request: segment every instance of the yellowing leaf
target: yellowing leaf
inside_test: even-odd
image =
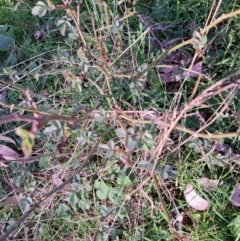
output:
[[[47,0],[47,3],[50,10],[51,10],[55,9],[55,5],[49,0]]]
[[[66,72],[62,75],[64,75],[66,82],[67,80],[70,84],[71,82],[72,88],[76,87],[74,86],[77,85],[77,89],[78,88],[80,92],[82,92],[81,83],[82,83],[81,79],[77,76],[74,75],[70,72]]]
[[[34,144],[35,136],[34,134],[28,131],[21,128],[17,128],[16,133],[16,134],[22,138],[22,150],[24,154],[25,157],[29,157],[31,155],[32,149]]]

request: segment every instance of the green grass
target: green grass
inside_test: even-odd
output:
[[[31,12],[37,1],[1,1],[0,6],[0,25],[8,27],[0,35],[0,101],[8,104],[0,111],[1,135],[11,138],[16,144],[0,141],[2,146],[10,148],[21,157],[32,148],[31,157],[39,157],[31,163],[24,161],[17,163],[0,161],[0,220],[3,225],[2,236],[13,222],[18,221],[25,212],[41,199],[48,198],[40,203],[28,218],[18,226],[10,239],[17,240],[130,240],[134,241],[177,240],[238,240],[238,207],[233,206],[230,200],[239,183],[239,166],[230,159],[239,153],[239,137],[216,140],[190,135],[181,126],[195,132],[219,134],[239,131],[239,122],[235,116],[240,107],[238,91],[234,92],[234,86],[230,86],[239,76],[231,77],[222,85],[212,89],[212,95],[184,113],[166,140],[167,125],[156,123],[159,118],[164,122],[172,123],[189,102],[198,77],[176,78],[191,64],[195,51],[191,43],[159,59],[165,51],[193,37],[193,32],[204,28],[212,6],[210,1],[136,0],[134,5],[129,1],[98,1],[86,0],[80,6],[79,23],[86,42],[86,46],[70,16],[63,18],[66,13],[64,9],[47,10],[45,17],[32,16]],[[192,69],[204,74],[193,97],[198,98],[203,91],[212,86],[219,80],[232,74],[238,69],[240,19],[239,15],[223,21],[207,33],[207,51],[198,57],[195,63],[202,62],[202,68]],[[3,117],[16,113],[33,116],[35,105],[41,111],[59,115],[43,125],[35,118],[40,127],[26,121],[3,121]],[[211,204],[209,208],[202,211],[192,207],[183,194],[187,184],[192,184],[197,194]],[[216,14],[215,19],[222,15],[239,9],[239,4],[224,0]],[[155,30],[153,35],[139,19],[146,16],[162,26],[165,30]],[[197,180],[204,177],[219,181],[219,186],[212,192],[200,185]],[[16,135],[15,131],[18,126],[28,131],[27,137]],[[8,48],[1,48],[5,35],[11,40]],[[99,148],[94,147],[103,133],[114,127],[100,142]],[[222,113],[223,104],[230,95],[234,97]],[[168,65],[174,67],[173,74],[167,75],[164,71]],[[65,32],[62,25],[56,25],[60,19],[67,20]],[[13,207],[8,204],[8,196],[18,203]],[[223,146],[228,152],[214,150],[218,144]],[[69,121],[64,121],[64,115],[75,116]],[[68,184],[58,190],[57,186],[68,180]],[[76,11],[77,7],[74,1],[70,9]],[[1,160],[7,159],[0,148]],[[1,93],[6,90],[6,97],[2,98]],[[85,168],[79,168],[86,159]],[[177,176],[171,176],[171,170],[176,172]],[[74,120],[80,117],[86,117],[81,121]],[[62,1],[52,1],[60,6]],[[156,169],[151,175],[154,164]],[[165,81],[172,78],[171,82]]]

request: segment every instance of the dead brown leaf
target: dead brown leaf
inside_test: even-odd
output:
[[[17,152],[16,152],[10,148],[6,146],[0,146],[0,155],[1,155],[3,159],[8,160],[14,160],[18,158],[19,156]]]
[[[186,200],[190,206],[196,210],[203,211],[209,208],[210,207],[210,203],[206,200],[199,196],[193,188],[194,187],[190,184],[187,184],[186,189],[185,187],[184,195]]]

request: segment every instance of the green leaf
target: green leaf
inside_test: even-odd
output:
[[[114,155],[115,151],[114,152],[115,144],[113,141],[114,140],[109,140],[107,144],[99,144],[99,146],[98,146],[100,150],[105,152],[105,156],[108,158],[112,157]]]
[[[75,191],[81,190],[82,184],[77,182],[73,182],[71,185],[71,189]]]
[[[91,186],[89,182],[85,184],[84,188],[86,191],[87,192],[93,191],[92,190],[92,184]]]
[[[131,181],[129,177],[130,176],[127,176],[123,174],[121,175],[117,178],[117,184],[122,187],[126,186],[130,186],[131,185]]]
[[[101,106],[99,109],[99,113],[103,116],[107,115],[106,114],[105,108],[104,110]]]
[[[96,180],[94,184],[94,187],[98,189],[99,189],[96,193],[99,199],[103,200],[107,198],[108,194],[108,193],[110,189],[105,183],[106,182]]]
[[[73,178],[74,182],[82,184],[80,183],[82,183],[82,179],[78,173],[75,173],[73,176]]]
[[[80,200],[78,206],[83,209],[88,210],[91,208],[91,202],[88,200]]]
[[[64,24],[66,24],[66,21],[62,19],[60,19],[59,21],[58,19],[57,26],[59,27]]]
[[[14,220],[14,218],[10,218],[8,222],[7,221],[8,224],[7,229],[8,231],[11,227],[12,229],[12,227],[17,221]]]
[[[111,150],[114,150],[115,146],[115,142],[114,144],[113,140],[109,140],[107,144]]]
[[[10,47],[14,44],[15,40],[13,36],[12,29],[8,27],[10,26],[4,25],[0,25],[0,51],[5,51],[9,50]]]
[[[152,162],[145,161],[143,160],[138,162],[138,166],[146,168],[148,171],[152,171],[154,166],[154,162],[150,161]],[[160,174],[162,174],[162,172],[160,169]]]
[[[42,1],[38,1],[36,5],[36,7],[35,5],[32,9],[32,15],[41,17],[45,16],[45,15],[47,11],[47,7]]]
[[[137,144],[137,148],[142,150],[146,150],[147,152],[148,149],[144,142],[141,140],[139,140],[135,143]]]
[[[153,170],[154,166],[154,164],[153,163],[149,163],[146,167],[147,170],[151,172]]]
[[[62,128],[62,125],[60,121],[54,120],[56,121],[52,121],[52,125],[55,127],[57,128],[55,129],[59,129]]]
[[[63,24],[59,26],[58,26],[61,34],[64,36],[65,36],[66,30],[66,23]]]
[[[48,135],[52,133],[58,129],[54,126],[52,125],[47,127],[46,127],[43,132],[45,135]]]
[[[77,193],[71,193],[71,192],[66,195],[69,196],[65,199],[74,207],[76,206],[77,203],[78,205],[79,199],[76,194]]]
[[[126,135],[126,133],[124,129],[122,128],[117,128],[115,131],[117,136],[120,138],[124,138]]]
[[[202,37],[201,36],[199,47],[199,49],[203,49],[205,45],[207,42],[207,36],[206,35]]]
[[[119,31],[119,29],[118,28],[114,26],[111,31],[113,34],[117,34]]]
[[[5,51],[9,50],[9,48],[13,45],[14,41],[14,39],[12,37],[8,36],[0,36],[0,49],[1,51]]]
[[[161,170],[161,174],[160,174],[164,180],[168,178],[168,173],[164,170],[159,169]]]
[[[6,61],[6,63],[11,65],[11,66],[16,64],[17,62],[17,58],[15,54],[13,53],[12,52]]]
[[[24,197],[20,199],[20,205],[23,212],[26,213],[30,208],[30,206],[33,202],[31,198],[29,197]]]
[[[233,235],[233,236],[238,238],[239,240],[240,234],[240,216],[237,216],[234,220],[233,219],[229,225],[231,232]]]
[[[61,138],[63,135],[63,129],[61,128],[62,129],[57,129],[55,133],[55,134],[57,138]]]
[[[61,122],[57,121],[53,121],[52,123],[51,121],[51,125],[45,128],[43,132],[45,135],[49,135],[54,133],[56,137],[56,138],[60,138],[62,137],[64,133],[63,128],[63,124],[62,126]]]
[[[38,164],[41,170],[43,170],[49,168],[51,164],[50,165],[50,160],[53,158],[50,156],[46,156],[44,157],[40,157],[39,162],[39,164]]]
[[[108,193],[109,189],[100,189],[99,191],[98,189],[96,193],[99,199],[104,200],[107,198]]]
[[[114,154],[114,151],[112,150],[108,150],[105,154],[106,159],[107,158],[111,158]]]
[[[143,64],[142,65],[138,67],[137,71],[142,75],[140,76],[146,76],[147,74],[147,66],[149,66],[145,63]]]
[[[118,212],[118,216],[121,220],[122,219],[128,216],[128,213],[125,207],[119,208],[119,206],[116,210],[117,214]]]
[[[56,211],[58,216],[60,217],[64,217],[68,216],[67,211],[69,210],[68,206],[67,206],[64,204],[60,204],[57,209]]]
[[[149,149],[152,149],[150,148],[154,147],[155,141],[150,139],[146,140],[148,139],[144,139],[144,143],[146,144]]]
[[[116,18],[113,22],[113,25],[118,28],[119,28],[120,24],[119,20],[117,19]]]
[[[132,151],[136,148],[137,144],[137,142],[135,141],[128,141],[127,146],[130,151]]]
[[[106,217],[112,212],[114,208],[106,206],[107,205],[102,205],[101,208],[100,212],[101,212],[104,217]]]
[[[105,121],[105,116],[102,116],[102,115],[98,113],[94,113],[93,119],[94,118],[97,122],[101,123]]]
[[[111,148],[106,144],[99,144],[98,148],[102,151],[107,151]]]
[[[124,195],[123,191],[119,188],[116,187],[111,189],[110,190],[108,194],[108,196],[111,202],[114,202],[112,203],[117,204],[123,200],[125,195]]]
[[[0,25],[0,35],[3,35],[8,29],[8,25]]]

